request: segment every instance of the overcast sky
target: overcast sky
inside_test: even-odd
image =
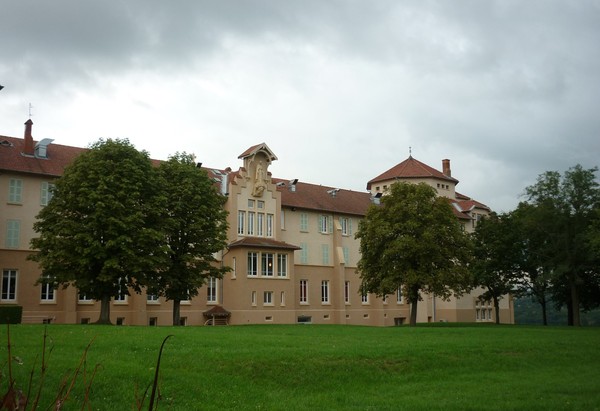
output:
[[[240,1],[184,1],[0,0],[0,85],[0,135],[22,137],[31,102],[34,139],[55,138],[55,143],[85,147],[101,138],[127,138],[139,149],[147,150],[153,158],[164,159],[178,151],[193,152],[206,167],[237,169],[241,164],[237,156],[252,145],[265,142],[279,158],[270,168],[273,176],[365,192],[367,181],[406,159],[412,146],[412,157],[440,170],[442,158],[451,159],[452,175],[460,181],[457,189],[499,211],[511,211],[527,186],[546,170],[564,171],[577,163],[589,168],[600,164],[600,1],[553,0],[353,1],[304,0]]]

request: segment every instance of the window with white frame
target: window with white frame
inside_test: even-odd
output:
[[[396,291],[396,298],[397,304],[404,304],[403,294],[402,292],[402,288],[400,287],[398,287]]]
[[[2,287],[0,295],[0,300],[5,301],[16,301],[17,274],[17,270],[11,269],[4,269],[2,277]]]
[[[306,213],[301,213],[300,216],[300,231],[303,232],[307,232],[308,230],[308,214]]]
[[[22,203],[23,180],[11,178],[9,181],[9,192],[8,201],[9,203],[20,204]]]
[[[345,281],[344,288],[344,302],[347,304],[351,303],[350,302],[350,281]]]
[[[6,248],[19,248],[20,238],[20,220],[7,220],[5,244]]]
[[[368,304],[369,302],[369,296],[367,291],[365,287],[362,287],[361,292],[361,302],[364,304]]]
[[[53,195],[54,184],[47,182],[42,182],[41,185],[40,201],[40,205],[45,206],[48,204],[51,199]]]
[[[209,277],[207,281],[207,302],[210,303],[216,303],[217,301],[217,293],[218,279],[213,277]]]
[[[255,204],[255,200],[251,199],[248,199],[248,207],[249,209],[253,209]]]
[[[247,234],[252,236],[255,232],[255,226],[254,228],[255,222],[255,212],[248,212],[248,219],[247,230]]]
[[[265,291],[263,294],[264,298],[263,301],[265,305],[273,305],[273,291]]]
[[[330,225],[331,219],[326,215],[319,215],[319,232],[325,234],[329,233],[331,232]]]
[[[238,234],[244,234],[245,221],[245,217],[246,213],[245,211],[238,211]]]
[[[147,294],[147,303],[158,303],[159,301],[159,296],[155,294]]]
[[[248,252],[247,274],[249,276],[257,276],[258,274],[258,253],[256,252]]]
[[[327,304],[330,302],[329,291],[329,281],[324,279],[321,283],[321,300],[322,304]]]
[[[272,237],[273,235],[273,227],[274,215],[272,214],[267,214],[266,217],[266,236],[268,237]]]
[[[352,233],[352,221],[350,218],[344,217],[340,217],[340,223],[341,227],[342,235],[347,236],[351,235]]]
[[[308,303],[308,280],[300,280],[299,301],[301,303]]]
[[[277,254],[277,273],[278,277],[287,277],[287,254]]]
[[[127,297],[126,286],[125,281],[120,277],[119,276],[118,283],[118,292],[114,299],[115,302],[120,302],[122,303],[127,301]]]
[[[272,253],[261,253],[261,275],[264,276],[272,277],[274,272],[274,254]]]
[[[81,303],[89,303],[93,302],[93,299],[83,292],[79,292],[78,295],[78,302]]]
[[[52,277],[48,275],[44,275],[41,284],[41,289],[40,300],[43,302],[55,302],[55,283]]]
[[[264,236],[264,224],[265,214],[263,213],[257,213],[257,225],[256,229],[257,233],[257,236],[261,237]]]

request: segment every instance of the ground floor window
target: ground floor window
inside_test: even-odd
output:
[[[1,300],[6,301],[15,301],[16,299],[17,272],[17,270],[5,269],[3,271],[1,289]]]
[[[47,275],[43,277],[43,281],[41,284],[41,293],[40,298],[42,302],[51,302],[55,301],[55,287],[54,282],[50,276]]]
[[[207,302],[212,303],[216,303],[217,301],[217,290],[218,280],[215,278],[211,277],[208,279],[207,286]]]
[[[323,304],[327,304],[330,302],[329,289],[329,281],[325,280],[323,280],[321,284],[321,301]]]

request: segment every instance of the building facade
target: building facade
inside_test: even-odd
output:
[[[229,246],[217,256],[220,263],[232,269],[223,279],[210,279],[198,297],[181,303],[181,321],[183,325],[203,325],[214,321],[209,312],[224,316],[229,324],[267,324],[312,323],[387,326],[404,324],[410,316],[410,307],[403,298],[400,290],[383,298],[361,292],[356,266],[360,258],[359,242],[353,237],[369,206],[376,203],[394,181],[424,182],[431,185],[452,204],[454,212],[466,231],[471,232],[480,218],[490,212],[488,207],[456,191],[457,180],[451,176],[449,160],[443,160],[441,172],[411,157],[369,181],[366,193],[272,177],[268,167],[278,158],[265,143],[250,147],[239,156],[241,164],[237,170],[205,168],[227,199]],[[95,321],[99,316],[100,304],[81,295],[72,287],[55,289],[50,282],[38,284],[41,273],[36,263],[26,260],[30,253],[29,242],[35,235],[33,224],[38,213],[51,198],[53,182],[84,149],[54,144],[49,139],[34,142],[29,119],[23,138],[0,136],[0,221],[4,234],[0,248],[0,268],[3,274],[0,289],[0,304],[17,304],[23,306],[23,323],[86,323]],[[457,321],[464,322],[493,321],[494,306],[478,299],[483,290],[474,290],[471,294],[445,301],[433,295],[425,295],[418,308],[418,322]],[[111,319],[113,323],[128,325],[172,325],[172,303],[151,295],[122,292],[111,303]],[[500,315],[502,322],[512,323],[514,318],[512,300],[508,297],[501,300]]]

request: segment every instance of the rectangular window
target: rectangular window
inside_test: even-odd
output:
[[[271,291],[265,291],[263,295],[264,295],[264,304],[267,305],[273,305],[273,292]]]
[[[300,254],[300,263],[303,264],[308,264],[308,247],[307,243],[301,243],[300,246],[301,247]]]
[[[277,273],[278,277],[287,277],[287,254],[277,254]]]
[[[79,292],[78,297],[78,301],[81,303],[93,302],[92,298],[90,297],[85,293]]]
[[[6,237],[5,244],[6,248],[19,248],[20,236],[20,220],[7,220],[7,224]]]
[[[254,208],[255,202],[256,201],[252,199],[248,199],[248,208],[250,209]]]
[[[319,215],[319,232],[322,233],[328,233],[328,219],[326,215]]]
[[[254,252],[248,252],[248,260],[247,275],[250,276],[257,276],[258,274],[258,253]]]
[[[264,276],[268,276],[272,277],[274,272],[274,266],[273,268],[274,260],[274,254],[270,253],[262,253],[261,256],[261,275]]]
[[[361,302],[364,304],[368,304],[369,301],[368,294],[367,290],[363,287],[361,289]]]
[[[147,303],[157,303],[159,302],[159,298],[158,295],[154,294],[147,294]]]
[[[22,204],[22,195],[23,181],[20,179],[9,179],[9,192],[8,203]]]
[[[5,301],[15,301],[16,299],[17,272],[17,270],[6,269],[8,270],[3,270],[1,296],[0,300]]]
[[[264,213],[258,213],[257,216],[257,236],[258,236],[262,237],[264,234],[264,217],[265,217]]]
[[[328,265],[329,263],[329,246],[326,244],[322,244],[322,264],[324,265]]]
[[[349,281],[345,281],[344,288],[344,302],[347,304],[351,303],[350,302],[350,283]]]
[[[301,213],[300,216],[300,231],[303,232],[307,232],[308,230],[308,214],[306,213]]]
[[[396,294],[397,304],[403,304],[404,302],[403,298],[402,289],[401,287],[398,287],[396,291]]]
[[[55,301],[55,285],[53,279],[49,275],[43,276],[43,281],[41,284],[41,293],[40,298],[42,302],[51,302]]]
[[[266,217],[266,236],[268,237],[272,237],[273,235],[273,225],[274,215],[272,214],[267,214]]]
[[[244,234],[245,218],[246,211],[238,211],[238,234]]]
[[[260,200],[258,200],[257,203],[257,208],[260,209],[264,209],[265,202]]]
[[[207,283],[207,302],[210,303],[216,303],[217,301],[217,291],[218,279],[213,277],[209,277]]]
[[[308,292],[307,287],[308,281],[306,280],[300,280],[300,291],[299,295],[300,297],[299,302],[302,303],[308,303]]]
[[[280,225],[282,230],[285,230],[285,212],[286,211],[282,210],[280,212]]]
[[[342,233],[342,235],[347,236],[351,235],[352,233],[352,221],[350,218],[344,217],[340,217],[340,222]]]
[[[47,182],[42,182],[41,185],[41,190],[40,205],[45,206],[46,206],[51,199],[53,195],[54,184]]]
[[[122,278],[118,278],[118,292],[114,299],[115,302],[126,302],[127,298],[126,284],[125,286],[123,283]]]
[[[344,263],[347,265],[349,265],[350,261],[349,260],[349,248],[346,246],[345,245],[342,249],[343,251]]]
[[[255,212],[248,212],[248,219],[247,234],[250,235],[254,235],[255,229],[254,230],[255,218]]]
[[[321,284],[321,300],[322,304],[328,304],[329,302],[329,281],[325,280],[323,280]]]

